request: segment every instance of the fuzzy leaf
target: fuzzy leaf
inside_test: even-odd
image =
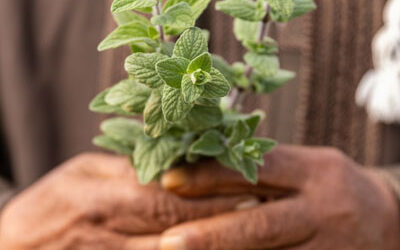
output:
[[[183,75],[186,73],[187,66],[188,66],[190,61],[184,58],[174,57],[175,58],[170,58],[160,61],[156,64],[156,70],[158,74],[165,82],[165,83],[174,88],[181,88],[181,84]]]
[[[277,72],[279,67],[279,62],[277,57],[275,56],[266,55],[262,55],[251,52],[245,54],[244,58],[247,64],[254,68],[257,72],[265,77],[270,77],[274,76]]]
[[[277,144],[276,141],[270,139],[264,138],[250,138],[245,141],[245,146],[249,146],[251,145],[258,144],[259,145],[258,150],[263,154],[270,152]]]
[[[151,89],[150,89],[143,85],[137,83],[133,80],[124,80],[119,83],[111,88],[108,94],[106,95],[105,100],[107,104],[115,106],[118,105],[123,105],[124,109],[133,112],[139,113],[143,112],[144,107],[151,93]]]
[[[228,145],[233,146],[239,143],[244,139],[245,139],[249,138],[251,131],[248,125],[244,121],[240,120],[238,120],[234,125],[228,139]]]
[[[119,106],[113,106],[106,103],[105,98],[110,91],[110,88],[109,88],[100,93],[93,99],[89,105],[89,110],[93,112],[108,114],[112,114],[127,115],[133,115],[137,114],[135,112],[131,112],[124,110]]]
[[[240,19],[234,19],[234,33],[236,38],[240,41],[250,41],[257,42],[258,32],[260,28],[260,22],[255,22],[247,21]]]
[[[190,130],[198,131],[207,129],[215,127],[221,124],[223,116],[221,109],[218,107],[211,107],[195,105],[187,116],[180,123],[182,126]]]
[[[158,53],[135,53],[127,58],[125,62],[125,68],[128,73],[133,76],[139,82],[146,85],[151,88],[157,88],[164,84],[164,82],[157,72],[156,67],[156,63],[169,57]]]
[[[171,57],[173,52],[174,46],[175,44],[171,42],[162,42],[160,45],[160,51],[161,53],[170,57]]]
[[[154,6],[158,3],[157,2],[156,0],[114,0],[111,7],[111,12],[113,13],[117,13],[130,10],[140,10],[144,8],[149,8]]]
[[[206,52],[202,54],[193,59],[190,63],[187,68],[187,73],[192,73],[197,70],[200,69],[207,72],[210,72],[211,70],[212,65],[211,56],[208,52]]]
[[[256,184],[258,179],[257,170],[256,164],[250,159],[237,157],[237,154],[235,153],[230,149],[231,150],[227,150],[221,155],[217,156],[217,160],[223,165],[226,167],[230,168],[239,172],[250,182],[253,184]]]
[[[187,59],[191,61],[192,60],[203,53],[208,52],[208,47],[207,42],[200,28],[193,27],[186,30],[180,37],[177,41],[174,48],[173,55],[176,57],[182,57]]]
[[[286,22],[290,20],[292,16],[294,9],[294,0],[266,0],[269,4],[271,8],[271,16],[272,20],[279,22]]]
[[[172,164],[178,156],[177,152],[181,144],[169,136],[165,136],[157,138],[156,139],[144,136],[138,138],[138,140],[133,155],[134,166],[137,172],[139,180],[141,184],[146,184],[153,180],[160,172],[169,169]]]
[[[136,139],[143,134],[143,128],[140,122],[133,119],[124,118],[120,117],[108,119],[102,122],[100,127],[103,133],[108,136],[118,141],[128,145],[133,145]]]
[[[237,18],[249,21],[261,21],[264,17],[266,13],[264,6],[263,0],[251,1],[253,0],[225,0],[216,3],[216,9],[221,11],[234,17]]]
[[[212,63],[213,67],[223,74],[223,75],[229,83],[233,83],[234,81],[235,75],[235,71],[231,65],[227,62],[220,56],[216,55],[212,55]]]
[[[143,16],[131,11],[124,11],[114,14],[113,15],[113,16],[118,25],[120,26],[131,23],[132,22],[140,22],[146,25],[147,26],[152,26],[151,22],[146,18]]]
[[[194,84],[191,79],[190,75],[186,74],[183,76],[182,85],[182,93],[184,97],[185,102],[190,103],[192,103],[196,101],[202,94],[204,90],[204,85],[202,85]]]
[[[194,26],[194,20],[191,7],[185,2],[180,2],[166,9],[162,15],[158,16],[154,16],[151,20],[152,23],[158,25],[165,26],[166,34],[172,35],[176,35],[180,33],[187,28]]]
[[[262,93],[270,93],[277,89],[278,88],[284,85],[295,78],[296,74],[293,72],[285,70],[278,70],[276,74],[274,76],[270,77],[264,77],[256,74],[253,79],[256,89],[257,92]]]
[[[301,16],[307,13],[316,9],[317,7],[314,1],[312,0],[294,0],[294,7],[293,12],[291,18],[293,18]]]
[[[211,0],[168,0],[166,4],[164,5],[163,9],[165,10],[169,8],[171,6],[176,4],[180,2],[185,2],[189,4],[192,10],[192,14],[195,21],[199,16],[200,16],[207,7]]]
[[[166,121],[163,115],[162,109],[161,94],[159,90],[154,90],[151,95],[150,99],[148,101],[144,110],[144,119],[145,125],[144,130],[146,134],[155,138],[162,135],[170,128],[170,124]]]
[[[212,77],[210,82],[206,83],[204,86],[204,91],[202,95],[202,97],[207,98],[214,98],[223,97],[225,96],[229,93],[230,89],[230,84],[220,72],[214,68],[212,68],[210,72],[211,77]]]
[[[271,38],[267,37],[266,36],[262,42],[247,41],[249,40],[244,41],[243,44],[250,52],[253,52],[258,54],[275,55],[278,51],[278,49],[276,41]]]
[[[154,39],[157,39],[158,35],[157,31],[154,27],[146,25],[139,21],[135,21],[130,23],[122,25],[117,28],[112,32],[99,44],[98,49],[100,51],[115,48],[137,42],[143,42],[153,46],[157,45]]]
[[[200,137],[200,138],[191,145],[189,149],[189,153],[193,154],[197,154],[207,156],[215,156],[219,155],[223,153],[225,149],[224,148],[222,140],[222,134],[216,130],[210,130],[206,132]]]
[[[135,148],[131,145],[126,145],[121,142],[114,139],[108,136],[104,135],[100,135],[93,138],[92,143],[97,146],[114,152],[120,154],[127,155],[131,155],[134,149]]]
[[[164,85],[164,88],[162,98],[162,108],[164,116],[166,120],[172,122],[176,122],[181,120],[186,117],[186,116],[192,108],[193,104],[187,104],[184,100],[184,98],[181,92],[181,89],[177,89],[169,86],[170,85]]]
[[[276,142],[272,140],[265,138],[251,138],[244,141],[243,146],[243,156],[252,160],[258,164],[259,165],[263,166],[264,164],[263,154],[264,154],[270,151],[276,146]]]
[[[195,103],[197,105],[209,107],[218,107],[220,104],[221,99],[219,98],[203,98],[201,97],[197,99]]]

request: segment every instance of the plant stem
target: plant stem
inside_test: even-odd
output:
[[[271,24],[270,19],[270,7],[268,3],[265,3],[266,15],[264,19],[262,20],[261,25],[258,31],[257,40],[258,43],[261,43],[266,35],[268,35],[270,28]],[[239,107],[243,102],[248,94],[249,91],[242,88],[237,88],[232,91],[232,97],[231,95],[232,101],[229,108],[230,109],[235,109],[233,108],[239,109]],[[245,76],[248,78],[250,77],[253,71],[253,69],[250,65],[246,64],[245,72]]]
[[[153,14],[154,16],[158,16],[161,15],[161,3],[159,0],[156,5],[153,8]],[[161,25],[157,25],[157,28],[160,35],[160,41],[165,41],[164,31],[162,26]]]

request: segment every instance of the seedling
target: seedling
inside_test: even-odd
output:
[[[94,138],[94,144],[121,154],[130,156],[140,182],[146,184],[173,166],[193,163],[203,157],[214,157],[224,166],[240,172],[248,180],[253,183],[257,183],[257,165],[263,165],[263,155],[275,148],[276,142],[270,139],[254,137],[256,129],[263,115],[259,110],[249,114],[240,113],[241,101],[247,93],[254,92],[262,94],[269,93],[293,79],[295,73],[280,69],[277,43],[268,36],[268,28],[271,22],[287,22],[316,8],[314,0],[224,0],[217,3],[216,8],[234,18],[234,32],[236,37],[248,51],[244,57],[244,62],[237,62],[230,66],[223,58],[208,52],[208,31],[195,27],[196,20],[207,7],[211,0],[169,0],[164,3],[154,0],[114,0],[111,10],[119,26],[97,46],[100,51],[129,45],[132,53],[125,59],[125,67],[129,77],[98,94],[90,104],[91,111],[124,116],[106,120],[100,125],[103,134]],[[143,115],[143,123],[127,117]]]

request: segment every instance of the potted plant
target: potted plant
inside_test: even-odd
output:
[[[250,92],[269,93],[293,79],[296,74],[279,68],[278,47],[275,41],[267,35],[270,22],[287,22],[316,8],[314,0],[222,0],[215,5],[217,9],[234,17],[234,34],[248,51],[244,57],[244,63],[240,62],[230,65],[221,57],[211,54],[208,50],[208,31],[195,27],[196,20],[207,7],[211,0],[167,0],[164,4],[158,0],[114,0],[111,10],[119,26],[97,46],[100,51],[129,45],[132,53],[126,58],[125,68],[130,77],[99,93],[90,104],[90,109],[95,112],[125,116],[106,120],[100,125],[103,134],[94,138],[94,144],[121,154],[130,156],[140,182],[144,185],[156,178],[164,171],[175,165],[189,164],[205,157],[214,157],[224,166],[240,172],[249,182],[257,183],[257,165],[263,165],[263,154],[267,153],[277,144],[271,139],[254,137],[255,130],[263,116],[262,111],[255,111],[249,114],[239,113],[243,96]],[[143,123],[126,117],[143,115]]]

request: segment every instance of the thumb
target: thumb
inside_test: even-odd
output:
[[[239,211],[210,218],[182,224],[167,230],[162,236],[160,243],[160,250],[202,250],[206,249],[221,250],[237,250],[275,248],[281,248],[289,246],[295,246],[307,240],[314,232],[313,227],[305,213],[303,207],[299,204],[297,200],[288,200],[265,204],[261,206],[246,210]]]

